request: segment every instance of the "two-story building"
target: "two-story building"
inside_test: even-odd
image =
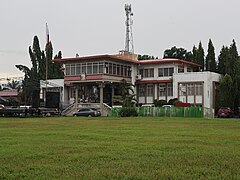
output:
[[[214,108],[215,92],[215,84],[219,82],[220,74],[209,72],[199,72],[201,66],[192,62],[176,59],[164,59],[138,60],[137,55],[121,53],[116,55],[103,55],[57,59],[53,61],[63,63],[65,76],[64,79],[64,93],[63,102],[70,104],[74,103],[76,107],[84,103],[99,104],[99,108],[103,111],[105,105],[108,106],[113,106],[113,96],[120,94],[118,87],[122,79],[125,79],[126,81],[135,85],[134,90],[137,97],[138,103],[145,104],[152,104],[155,100],[159,100],[163,99],[167,101],[174,98],[177,98],[181,101],[210,108]]]

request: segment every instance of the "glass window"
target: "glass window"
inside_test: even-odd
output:
[[[168,68],[164,68],[164,76],[168,76]]]
[[[187,72],[193,72],[193,70],[189,65],[187,68]]]
[[[124,69],[122,64],[121,67],[121,76],[124,76]]]
[[[166,96],[166,84],[159,84],[159,96]]]
[[[113,64],[113,75],[116,75],[116,64]]]
[[[194,95],[194,84],[190,83],[192,84],[187,84],[187,94],[191,96],[192,95]]]
[[[70,74],[70,65],[68,63],[66,66],[66,76],[69,76]]]
[[[109,74],[113,74],[113,73],[112,69],[113,67],[112,63],[109,63]]]
[[[93,74],[98,74],[98,63],[93,63]]]
[[[163,77],[164,75],[163,68],[159,68],[158,71],[158,75],[159,77]]]
[[[167,86],[167,96],[173,96],[173,87],[172,83],[168,83]]]
[[[185,96],[186,94],[186,84],[179,84],[179,92],[180,96]]]
[[[128,67],[127,71],[128,69],[128,75],[127,73],[128,77],[131,77],[131,67],[129,65]]]
[[[178,73],[184,73],[184,66],[183,65],[179,65],[178,68]]]
[[[143,74],[143,69],[139,69],[139,74],[143,77],[144,77]]]
[[[153,85],[147,85],[147,95],[148,97],[152,97],[153,95]]]
[[[93,70],[92,72],[92,63],[87,63],[87,74],[92,74]]]
[[[76,75],[75,68],[75,64],[71,64],[70,67],[71,65],[70,75]]]
[[[82,74],[86,74],[86,64],[84,64],[86,63],[82,64]]]
[[[99,74],[103,74],[104,72],[104,65],[101,61],[101,63],[99,63]]]
[[[139,88],[139,96],[141,97],[145,97],[145,85],[140,85]]]
[[[174,68],[169,68],[169,76],[173,76],[174,70]]]
[[[120,65],[118,63],[117,65],[117,73],[115,74],[120,75],[121,75],[120,69]]]
[[[196,83],[195,86],[195,94],[198,95],[202,95],[202,89],[203,91],[202,87],[202,84],[200,83]]]
[[[81,64],[76,64],[76,75],[80,75],[81,73]]]

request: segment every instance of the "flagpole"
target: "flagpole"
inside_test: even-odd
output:
[[[46,98],[47,94],[47,87],[48,81],[47,83],[48,77],[48,64],[47,60],[48,62],[47,57],[47,52],[45,57],[46,59],[46,63],[45,61],[46,65],[46,74],[45,72],[46,76],[45,80],[46,78],[45,82],[46,84],[45,93],[45,108],[46,106],[47,96]],[[49,31],[47,23],[46,24],[46,43],[45,52],[47,49],[47,47],[49,43]]]

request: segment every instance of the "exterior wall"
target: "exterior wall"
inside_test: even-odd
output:
[[[187,72],[189,73],[179,74],[174,74],[173,77],[173,84],[174,96],[177,97],[179,96],[179,84],[182,83],[189,83],[198,82],[203,84],[203,91],[202,96],[196,96],[195,103],[197,104],[201,104],[205,107],[209,108],[213,108],[213,90],[214,92],[213,86],[213,82],[219,82],[220,76],[222,75],[212,72]],[[180,100],[181,100],[188,103],[194,103],[194,100],[192,96],[188,97],[187,95],[186,97],[187,99],[180,98]]]
[[[200,104],[206,107],[213,107],[214,103],[213,104],[214,99],[213,95],[214,89],[213,82],[219,82],[220,75],[216,73],[210,72],[193,72],[193,67],[197,67],[199,66],[180,60],[155,60],[151,60],[147,62],[149,60],[142,60],[141,62],[137,60],[133,61],[127,61],[118,59],[110,58],[107,59],[103,58],[97,59],[94,57],[94,61],[90,58],[86,60],[67,61],[63,64],[71,64],[95,62],[102,62],[104,65],[104,69],[103,73],[97,74],[85,74],[84,79],[78,74],[65,76],[64,84],[63,99],[63,103],[69,103],[70,94],[70,90],[76,88],[75,85],[83,85],[86,83],[119,83],[123,78],[132,83],[136,85],[134,90],[136,95],[139,102],[144,104],[148,103],[150,104],[154,102],[154,99],[164,99],[167,101],[174,98],[179,98],[183,101],[195,104]],[[179,87],[180,83],[202,83],[203,87],[202,95],[184,96],[179,96]],[[106,71],[106,63],[115,63],[121,66],[127,66],[129,71],[130,75],[109,74],[105,73]],[[159,83],[172,83],[173,89],[172,87],[173,95],[171,96],[160,96],[159,87]],[[143,77],[140,79],[137,78],[140,72],[139,69],[149,69],[154,68],[154,77]],[[159,77],[158,68],[173,68],[174,72],[171,76],[167,76]],[[153,96],[147,96],[147,85],[153,85]],[[140,85],[144,86],[145,95],[139,97],[139,87]],[[182,65],[184,72],[178,73],[178,69]]]

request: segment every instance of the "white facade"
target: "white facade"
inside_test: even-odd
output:
[[[191,73],[189,72],[181,74],[173,74],[173,88],[175,97],[177,97],[180,101],[189,103],[194,104],[198,104],[208,108],[213,108],[215,99],[214,100],[215,95],[215,91],[216,83],[218,83],[221,76],[220,74],[212,72],[206,72],[208,71],[204,72],[193,72]],[[195,84],[202,84],[202,91],[201,95],[197,95],[193,93],[192,94],[187,92],[191,88],[185,87],[185,91],[186,91],[184,95],[181,95],[181,85],[184,84],[188,86],[193,86],[193,88]]]

